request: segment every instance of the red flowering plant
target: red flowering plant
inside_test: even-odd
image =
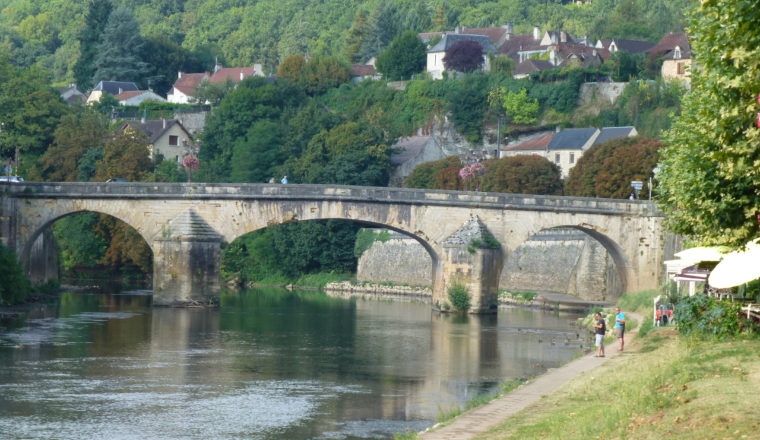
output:
[[[473,164],[459,169],[459,175],[463,182],[466,190],[474,190],[478,192],[482,178],[486,173],[486,168],[482,163],[478,162]]]
[[[182,164],[188,171],[188,181],[191,182],[192,180],[192,171],[196,169],[200,166],[200,160],[194,153],[190,153],[182,158]]]

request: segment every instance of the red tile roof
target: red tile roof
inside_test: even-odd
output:
[[[206,72],[207,73],[184,73],[180,72],[180,76],[174,84],[173,87],[186,95],[190,95],[195,92],[195,91],[202,80],[210,78],[210,74]]]
[[[501,27],[495,27],[491,28],[466,28],[462,29],[460,33],[465,34],[472,34],[483,35],[488,36],[494,46],[498,46],[504,38],[506,33],[506,29]]]
[[[254,75],[254,67],[237,67],[235,68],[222,68],[215,72],[211,77],[210,82],[213,83],[221,83],[225,82],[229,80],[234,83],[238,83],[243,79]]]
[[[660,56],[672,50],[677,46],[681,47],[682,51],[690,53],[690,46],[687,35],[684,33],[669,33],[662,37],[662,39],[653,47],[646,51],[648,53],[656,56]]]
[[[376,71],[375,67],[371,65],[357,64],[352,64],[351,69],[352,75],[357,76],[371,76],[375,75]]]
[[[145,93],[148,93],[148,91],[141,90],[138,90],[134,91],[129,91],[123,92],[115,96],[116,99],[121,101],[124,100],[129,99],[133,97],[141,95]]]
[[[503,152],[504,151],[525,151],[546,150],[549,144],[554,137],[555,133],[548,133],[543,135],[529,139],[525,141],[518,143],[509,145],[501,148]]]

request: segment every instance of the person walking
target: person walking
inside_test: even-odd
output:
[[[616,307],[615,310],[616,315],[615,320],[615,325],[614,327],[619,344],[618,351],[623,351],[624,347],[624,335],[625,331],[626,317],[624,313],[622,313],[619,307]]]
[[[594,326],[595,330],[595,344],[597,348],[597,353],[594,357],[605,357],[604,341],[604,337],[606,332],[606,324],[605,320],[600,312],[596,312],[594,316],[595,322]]]

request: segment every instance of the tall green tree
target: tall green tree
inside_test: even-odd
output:
[[[393,40],[387,50],[379,55],[376,65],[378,70],[383,74],[385,79],[390,80],[401,80],[410,79],[412,75],[420,72],[424,69],[426,62],[426,48],[414,32],[407,30]]]
[[[84,20],[85,24],[78,36],[80,54],[74,67],[73,71],[76,82],[80,90],[87,90],[94,86],[93,80],[95,75],[95,60],[99,50],[102,40],[102,36],[113,8],[112,4],[110,0],[91,0],[88,4],[88,9]]]
[[[666,137],[667,143],[660,166],[658,200],[667,217],[668,224],[673,231],[707,244],[725,244],[739,246],[760,235],[760,130],[757,126],[760,109],[760,10],[754,0],[711,0],[700,2],[691,18],[690,35],[695,67],[691,72],[691,91],[685,97],[681,114]]]
[[[272,170],[284,160],[281,153],[280,147],[282,143],[280,128],[277,123],[268,119],[263,119],[255,122],[249,129],[245,137],[238,140],[233,149],[230,180],[236,182],[265,183],[272,175]]]
[[[149,66],[142,59],[145,42],[139,33],[139,25],[130,9],[123,7],[119,7],[112,11],[104,28],[94,61],[95,72],[93,76],[93,84],[105,80],[141,82],[149,71]]]

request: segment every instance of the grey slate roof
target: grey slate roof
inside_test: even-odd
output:
[[[555,135],[552,139],[547,148],[549,150],[581,149],[584,144],[596,133],[597,128],[572,128],[563,130]]]
[[[622,127],[608,127],[602,128],[600,133],[592,145],[596,145],[603,142],[614,139],[629,136],[631,132],[635,128],[632,126],[626,126]]]
[[[154,143],[160,136],[175,124],[179,124],[179,121],[175,120],[152,120],[140,121],[134,120],[125,122],[121,127],[121,131],[127,126],[131,126],[144,132],[147,136],[150,143]]]
[[[517,65],[513,73],[516,75],[526,75],[536,71],[540,71],[557,68],[557,66],[555,66],[550,62],[546,60],[527,59]]]
[[[618,50],[622,50],[632,54],[643,53],[647,51],[656,45],[656,43],[646,41],[636,40],[632,40],[615,38],[610,41],[610,43],[614,41],[614,42],[618,49]],[[609,42],[605,48],[605,49],[609,49]]]
[[[111,81],[100,81],[95,87],[92,91],[103,91],[112,95],[117,95],[123,92],[130,91],[134,91],[139,90],[137,85],[133,82]]]
[[[490,40],[487,36],[474,34],[460,34],[450,33],[444,35],[438,43],[428,50],[428,52],[446,52],[453,46],[459,42],[467,40],[474,41],[480,44],[484,53],[492,53],[496,51]]]

